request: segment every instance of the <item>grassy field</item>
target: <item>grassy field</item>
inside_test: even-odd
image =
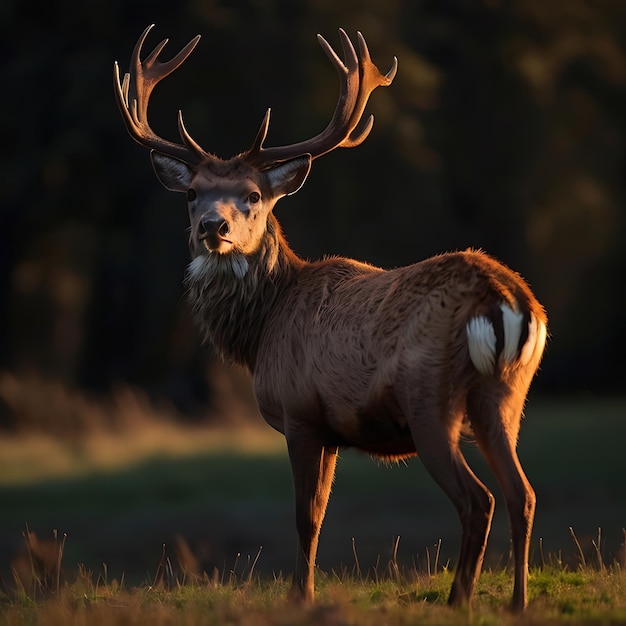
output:
[[[474,624],[478,625],[539,624],[626,624],[626,575],[622,569],[612,568],[601,571],[584,569],[573,572],[558,567],[531,570],[529,587],[531,603],[527,613],[520,618],[511,614],[505,609],[510,593],[509,575],[504,570],[484,572],[478,587],[472,611],[450,609],[444,604],[452,576],[448,571],[408,579],[402,576],[386,577],[376,580],[344,575],[320,576],[316,606],[306,608],[289,605],[285,599],[288,584],[283,580],[231,579],[226,582],[207,580],[166,588],[162,585],[124,589],[116,581],[110,582],[85,574],[43,600],[35,601],[25,594],[4,604],[0,612],[0,624],[15,626],[38,624],[53,626],[72,624],[107,625],[150,624],[156,626],[174,624],[196,625],[271,626],[319,625],[324,626],[381,626]]]
[[[416,460],[388,468],[352,451],[343,452],[318,554],[320,606],[304,611],[287,606],[283,599],[295,552],[291,478],[283,440],[267,427],[223,430],[187,429],[160,422],[113,433],[100,432],[70,440],[32,435],[0,439],[0,569],[2,596],[1,624],[50,623],[139,623],[238,624],[362,624],[459,623],[459,615],[444,606],[460,541],[455,511]],[[539,497],[532,552],[531,611],[524,623],[626,623],[624,531],[626,524],[626,401],[620,399],[530,402],[520,441],[520,456]],[[470,623],[499,624],[514,620],[504,612],[511,590],[508,525],[498,489],[471,444],[466,451],[479,476],[494,490],[498,503],[486,563]],[[34,533],[29,546],[25,543],[26,528]],[[41,551],[40,564],[31,559],[35,550]]]

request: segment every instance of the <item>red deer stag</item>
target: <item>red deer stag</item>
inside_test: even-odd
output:
[[[264,147],[270,113],[268,109],[251,149],[225,161],[206,151],[188,134],[179,111],[180,144],[161,138],[151,129],[146,114],[153,87],[182,64],[197,44],[199,35],[167,63],[157,60],[168,40],[161,42],[142,62],[140,53],[151,26],[141,36],[133,52],[130,72],[122,80],[115,65],[115,93],[127,130],[138,143],[149,149],[157,177],[168,190],[185,193],[191,222],[190,246],[192,257],[186,280],[191,307],[203,335],[224,357],[247,367],[253,376],[255,394],[262,417],[286,438],[294,480],[298,551],[290,597],[307,602],[314,598],[314,570],[319,532],[325,514],[339,448],[351,446],[387,460],[419,455],[430,474],[455,504],[462,526],[462,547],[448,603],[468,606],[481,568],[494,507],[494,497],[469,468],[458,444],[464,425],[469,426],[500,485],[508,508],[515,561],[513,609],[521,612],[527,604],[528,552],[536,498],[518,460],[516,445],[525,397],[540,362],[546,338],[546,314],[522,278],[486,254],[472,250],[443,254],[390,272],[351,259],[331,258],[316,262],[303,261],[288,247],[272,210],[279,198],[295,193],[307,178],[312,160],[339,147],[355,147],[364,141],[372,128],[373,117],[361,119],[372,90],[392,83],[398,60],[385,75],[374,65],[360,32],[357,51],[343,30],[339,31],[345,59],[341,60],[322,36],[317,39],[340,76],[340,96],[329,125],[312,139],[281,147]]]

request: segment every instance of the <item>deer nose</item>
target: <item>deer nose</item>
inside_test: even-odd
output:
[[[227,221],[223,218],[219,216],[206,215],[201,218],[198,229],[200,239],[203,239],[207,237],[226,237],[229,233],[229,226]]]

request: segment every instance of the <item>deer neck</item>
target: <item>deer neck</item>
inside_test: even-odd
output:
[[[280,298],[305,262],[290,249],[274,216],[270,213],[266,232],[258,250],[250,255],[236,254],[221,255],[207,253],[195,257],[189,265],[185,282],[194,319],[202,334],[204,341],[211,343],[224,359],[236,362],[254,370],[259,342],[267,322]]]

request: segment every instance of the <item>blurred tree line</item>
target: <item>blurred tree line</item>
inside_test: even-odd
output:
[[[0,370],[33,373],[104,394],[120,380],[171,398],[185,411],[204,401],[212,385],[206,374],[211,352],[200,347],[185,304],[181,281],[188,261],[185,200],[164,190],[154,178],[147,153],[127,136],[112,95],[113,60],[125,71],[135,42],[146,25],[155,22],[146,50],[168,36],[167,59],[199,32],[203,40],[185,65],[157,88],[151,102],[151,123],[163,136],[177,139],[176,111],[182,108],[189,131],[204,147],[226,158],[249,147],[267,106],[273,113],[267,145],[278,145],[308,138],[325,126],[333,110],[338,87],[335,72],[315,40],[318,31],[338,48],[337,27],[365,33],[374,60],[385,72],[397,54],[400,70],[392,87],[375,91],[369,106],[376,120],[372,134],[358,150],[338,151],[317,161],[304,189],[280,203],[276,212],[294,249],[307,259],[338,253],[388,267],[407,264],[442,251],[473,246],[485,249],[524,275],[548,310],[552,337],[536,388],[549,392],[580,390],[621,392],[626,378],[626,313],[620,299],[626,283],[625,211],[626,3],[622,0],[319,0],[224,0],[51,2],[6,0],[0,9],[3,89],[0,120],[2,144],[0,231]]]

